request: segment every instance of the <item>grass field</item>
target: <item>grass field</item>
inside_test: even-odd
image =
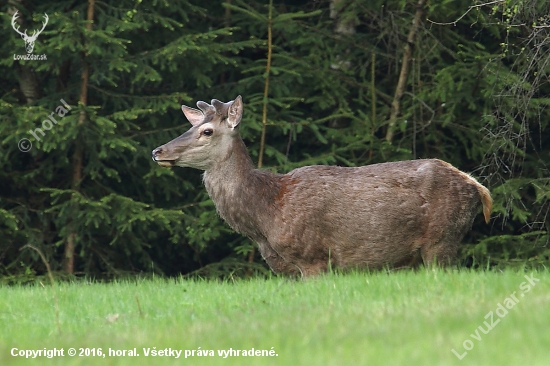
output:
[[[112,283],[57,283],[56,288],[60,334],[56,317],[56,304],[51,285],[0,287],[0,365],[186,365],[479,365],[549,365],[550,358],[550,272],[523,273],[511,271],[502,273],[459,271],[421,270],[416,272],[330,274],[319,278],[300,281],[278,278],[245,280],[230,282],[161,279]],[[25,358],[25,350],[48,350],[63,349],[64,356]],[[256,356],[231,355],[225,358],[218,351],[226,352],[230,349],[276,355]],[[152,350],[167,350],[181,351],[181,356],[152,356]],[[139,356],[119,356],[125,351],[135,351]],[[75,348],[77,356],[68,356],[69,348]]]

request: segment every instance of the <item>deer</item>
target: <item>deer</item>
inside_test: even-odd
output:
[[[20,26],[16,26],[16,21],[19,17],[17,15],[18,11],[16,11],[12,18],[11,24],[13,29],[21,36],[25,43],[25,47],[28,54],[32,53],[34,48],[35,43],[38,36],[45,28],[47,24],[49,19],[48,15],[44,13],[44,20],[42,29],[38,30],[33,30],[33,34],[31,36],[27,35],[27,29],[23,32],[19,31]]]
[[[492,200],[489,190],[468,174],[439,159],[422,159],[382,163],[353,167],[315,165],[300,167],[283,175],[255,168],[239,131],[243,110],[242,96],[238,96],[235,100],[225,103],[213,98],[210,104],[203,101],[197,101],[197,109],[182,105],[182,111],[192,126],[184,134],[152,150],[152,160],[162,167],[187,167],[203,170],[203,183],[216,208],[218,214],[231,228],[255,241],[263,258],[275,274],[306,277],[319,275],[333,269],[344,271],[354,269],[379,270],[397,268],[417,268],[422,262],[426,267],[456,265],[458,247],[464,236],[470,229],[481,205],[486,224],[490,219]]]

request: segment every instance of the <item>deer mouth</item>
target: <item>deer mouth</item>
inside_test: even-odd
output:
[[[171,167],[175,165],[175,160],[156,160],[154,161],[158,163],[157,164],[163,167]]]

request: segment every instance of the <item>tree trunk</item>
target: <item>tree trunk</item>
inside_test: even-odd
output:
[[[400,105],[402,97],[404,93],[410,69],[410,65],[414,48],[416,36],[418,32],[424,12],[424,9],[426,0],[419,0],[416,7],[416,10],[412,26],[407,37],[407,44],[405,45],[401,71],[391,106],[391,111],[386,136],[386,140],[390,142],[393,140],[394,132],[398,117],[400,113]]]
[[[25,98],[27,104],[32,105],[41,97],[41,93],[40,84],[34,70],[27,65],[16,64],[17,72],[20,89]],[[7,12],[12,18],[18,8],[20,9],[24,7],[21,3],[21,0],[10,0]],[[26,28],[21,18],[19,18],[15,21],[23,28]],[[20,42],[21,48],[23,50],[23,41]]]
[[[64,270],[70,274],[74,274],[75,252],[77,237],[76,223],[73,220],[70,225],[70,228],[65,247],[65,253]],[[75,151],[73,157],[73,166],[72,189],[78,192],[83,175],[83,154],[84,152],[82,144],[78,139],[75,142]],[[79,99],[79,103],[83,106],[87,105],[88,88],[90,68],[87,59],[87,52],[83,56],[83,65],[81,77],[81,89]],[[92,23],[94,15],[94,10],[95,0],[88,0],[87,22],[86,26],[87,30],[92,30]],[[82,109],[79,116],[78,125],[84,124],[87,118],[86,111]],[[74,205],[75,218],[78,207]]]
[[[331,19],[334,19],[335,23],[334,33],[335,33],[337,37],[344,36],[350,36],[356,33],[356,26],[355,21],[351,20],[344,20],[346,19],[340,15],[343,9],[343,5],[346,0],[331,0],[330,5],[330,13],[329,15]],[[343,56],[338,54],[336,57],[336,62],[331,65],[331,68],[336,69],[349,69],[351,65],[351,62],[348,55]]]

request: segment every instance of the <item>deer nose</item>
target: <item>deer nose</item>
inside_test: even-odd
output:
[[[159,147],[155,149],[152,152],[152,158],[155,162],[157,159],[158,155],[162,154],[163,150],[162,147]]]

